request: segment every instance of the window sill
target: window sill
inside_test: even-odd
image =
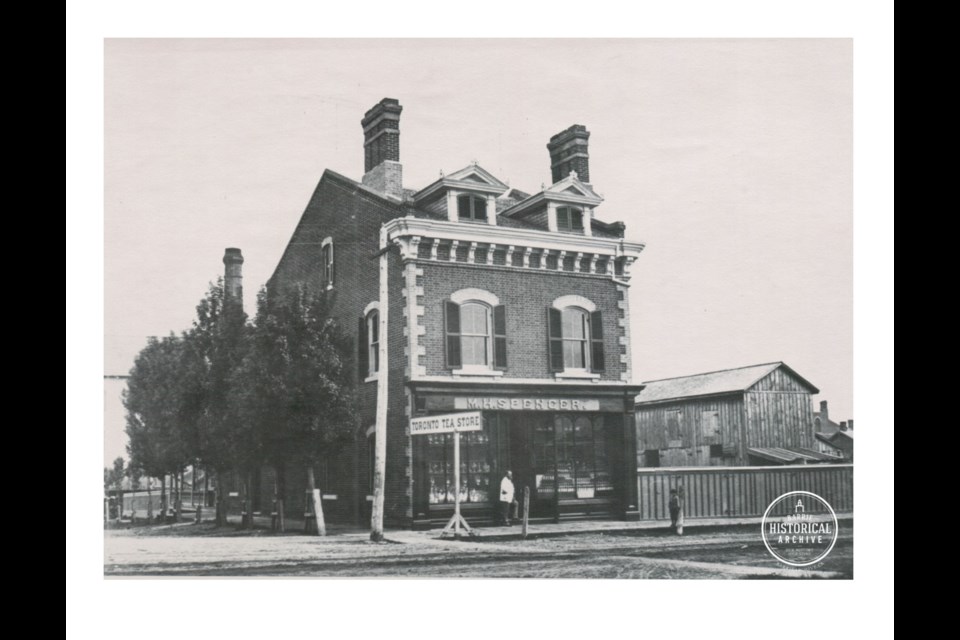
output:
[[[369,376],[364,379],[364,383],[366,383],[373,382],[378,380],[378,374],[376,373],[370,376]]]
[[[495,370],[487,368],[477,368],[463,367],[463,368],[451,370],[454,376],[469,376],[492,377],[498,377],[503,376],[504,372],[499,370]]]
[[[586,379],[595,381],[599,381],[601,377],[601,374],[587,371],[577,371],[564,371],[555,373],[555,378],[559,380],[566,379]]]

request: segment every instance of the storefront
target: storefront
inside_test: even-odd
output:
[[[482,410],[484,430],[461,435],[460,487],[462,511],[470,524],[488,524],[494,521],[499,494],[499,483],[507,469],[512,471],[519,500],[525,487],[529,487],[531,521],[554,521],[577,518],[631,518],[636,511],[636,468],[633,399],[639,387],[622,385],[488,385],[482,387],[455,382],[411,383],[417,416],[464,411]],[[419,528],[443,526],[452,513],[455,496],[452,434],[434,434],[413,438],[414,525]]]

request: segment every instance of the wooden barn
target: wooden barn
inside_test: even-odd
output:
[[[639,467],[687,467],[803,464],[841,461],[836,457],[817,451],[814,433],[812,396],[820,392],[817,388],[784,363],[776,362],[733,369],[645,382],[645,387],[636,400],[638,463]]]

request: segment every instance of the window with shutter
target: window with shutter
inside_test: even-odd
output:
[[[551,371],[563,375],[560,377],[600,377],[596,374],[605,370],[604,336],[601,312],[595,310],[595,305],[588,299],[572,295],[559,297],[548,310],[548,354]]]
[[[494,356],[494,367],[498,369],[507,369],[507,353],[506,318],[504,305],[498,305],[493,308]]]
[[[446,360],[448,368],[458,368],[462,365],[460,335],[460,307],[457,303],[450,301],[446,301],[444,308],[444,319],[446,338]]]
[[[499,298],[491,292],[474,288],[469,288],[453,292],[444,305],[445,346],[447,366],[459,375],[500,376],[507,367],[507,327],[505,306],[499,303]]]
[[[366,317],[361,316],[358,321],[357,343],[358,349],[358,364],[357,368],[359,378],[361,381],[368,376],[369,366],[369,358],[367,321]]]
[[[564,352],[562,322],[562,314],[560,310],[551,307],[547,309],[548,323],[548,355],[550,366],[550,370],[554,372],[560,372],[564,370]]]
[[[600,311],[594,311],[590,315],[591,362],[590,367],[592,371],[605,371],[605,359],[603,337],[602,316]]]

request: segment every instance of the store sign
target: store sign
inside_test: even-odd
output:
[[[418,435],[475,431],[483,430],[483,423],[482,414],[478,411],[410,418],[410,435]]]
[[[593,412],[601,410],[599,400],[593,399],[551,398],[533,397],[454,397],[454,409],[533,411],[576,411]]]

